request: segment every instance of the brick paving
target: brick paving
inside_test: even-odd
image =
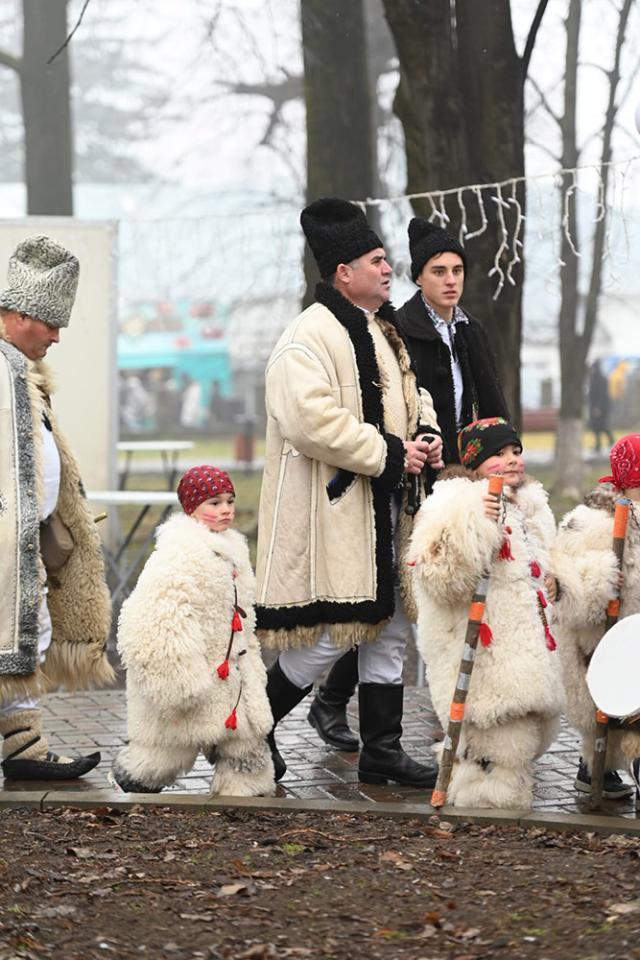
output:
[[[394,785],[376,786],[361,784],[357,776],[357,754],[339,753],[326,747],[306,720],[309,698],[278,725],[277,742],[289,768],[278,788],[278,797],[300,801],[355,801],[398,806],[428,804],[429,792]],[[45,789],[81,793],[99,791],[103,804],[118,796],[108,787],[107,774],[112,758],[124,741],[126,733],[126,710],[124,689],[76,694],[54,694],[43,700],[45,727],[53,750],[86,753],[100,749],[103,759],[95,771],[78,781],[54,784],[6,782],[0,794],[0,802],[11,802],[11,795],[42,795]],[[564,721],[558,739],[535,765],[534,813],[580,816],[589,813],[589,796],[578,793],[573,786],[578,760],[578,738]],[[403,745],[415,759],[425,761],[432,759],[431,745],[436,724],[427,688],[406,686]],[[163,792],[163,796],[206,796],[212,769],[201,755],[191,773]],[[605,801],[603,815],[635,819],[635,800]],[[352,725],[357,730],[357,697],[349,708]]]

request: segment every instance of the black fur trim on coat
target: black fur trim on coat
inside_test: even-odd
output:
[[[358,623],[375,624],[392,617],[395,611],[391,501],[392,491],[400,487],[404,477],[404,447],[401,439],[385,433],[383,396],[375,350],[365,313],[340,294],[333,286],[323,281],[316,286],[316,301],[327,307],[346,330],[353,346],[358,374],[364,421],[377,427],[387,442],[387,457],[383,473],[377,478],[367,478],[371,482],[376,540],[375,554],[377,589],[375,600],[347,603],[325,600],[317,600],[304,605],[288,607],[267,607],[258,605],[256,609],[256,628],[263,631],[316,626],[320,624]],[[349,471],[339,470],[328,486],[327,493],[333,500],[343,495],[357,477]],[[387,302],[376,314],[397,328],[394,308]]]
[[[397,324],[402,333],[411,355],[419,386],[424,388],[431,394],[443,439],[443,458],[446,463],[459,463],[453,380],[449,349],[442,340],[428,315],[422,299],[422,294],[419,289],[397,312]],[[499,416],[509,419],[506,402],[498,378],[495,362],[488,339],[479,321],[467,313],[468,323],[457,324],[455,332],[455,346],[463,377],[462,426],[466,425],[476,419],[492,416]]]

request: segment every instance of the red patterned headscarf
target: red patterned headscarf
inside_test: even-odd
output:
[[[178,484],[177,495],[183,509],[189,516],[203,502],[222,493],[236,494],[231,479],[227,473],[211,465],[203,465],[190,468],[183,476]]]
[[[613,446],[610,452],[610,462],[612,474],[599,479],[600,483],[610,482],[619,490],[635,488],[640,487],[640,434],[628,434],[619,439]]]

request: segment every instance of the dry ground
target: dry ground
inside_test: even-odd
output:
[[[571,835],[509,827],[460,826],[348,814],[262,813],[234,810],[204,813],[137,807],[121,812],[106,807],[92,812],[64,809],[44,813],[22,810],[2,811],[0,829],[0,960],[19,958],[146,958],[237,960],[392,958],[402,960],[467,960],[474,958],[557,960],[640,958],[640,839]]]

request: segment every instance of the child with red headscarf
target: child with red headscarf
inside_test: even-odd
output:
[[[607,604],[620,591],[620,618],[640,612],[640,434],[629,434],[616,442],[610,452],[611,474],[600,478],[600,485],[588,494],[583,503],[568,513],[561,522],[553,554],[553,565],[560,591],[555,608],[555,630],[562,662],[569,720],[580,733],[582,754],[575,785],[579,791],[591,791],[591,769],[596,731],[595,708],[586,684],[586,675],[591,656],[605,630]],[[604,797],[611,799],[627,798],[633,789],[622,780],[617,771],[631,762],[633,775],[637,781],[640,751],[640,733],[627,729],[616,729],[612,726],[608,737]],[[621,571],[612,548],[615,502],[622,497],[631,501],[622,567]]]
[[[157,792],[191,769],[200,751],[215,765],[211,794],[238,796],[271,795],[274,791],[274,773],[270,752],[265,739],[274,724],[266,695],[266,673],[254,631],[255,582],[245,536],[231,528],[235,513],[235,491],[229,475],[213,466],[205,465],[189,469],[180,480],[177,492],[183,513],[172,515],[157,531],[155,548],[139,578],[136,588],[122,606],[118,628],[118,648],[127,671],[128,744],[117,756],[111,777],[125,792]]]

